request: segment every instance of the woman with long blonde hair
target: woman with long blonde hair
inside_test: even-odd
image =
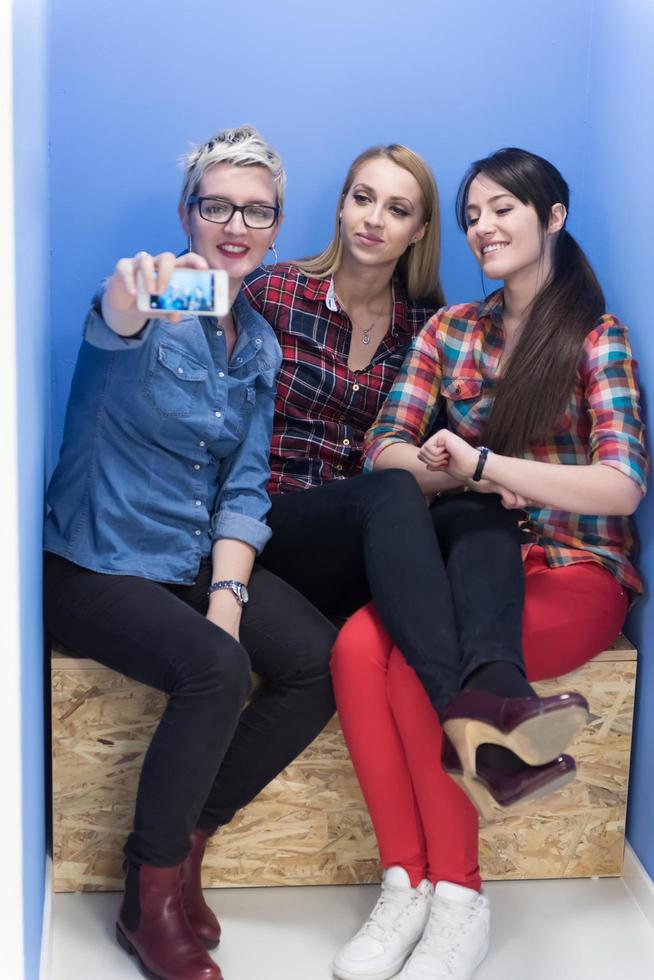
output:
[[[334,235],[328,245],[313,257],[280,263],[257,272],[246,283],[249,302],[272,324],[282,349],[272,438],[269,524],[273,533],[262,560],[267,568],[292,584],[330,618],[347,615],[374,596],[386,624],[427,686],[432,675],[453,670],[439,663],[438,626],[430,612],[429,594],[445,586],[437,546],[423,495],[412,475],[399,471],[361,475],[363,441],[421,327],[444,301],[439,279],[440,220],[438,193],[431,169],[419,155],[405,146],[393,144],[366,149],[350,165],[337,201]],[[406,612],[415,605],[419,611],[413,616]]]

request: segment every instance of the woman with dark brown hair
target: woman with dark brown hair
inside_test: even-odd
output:
[[[366,440],[366,462],[374,470],[401,467],[412,473],[425,493],[437,493],[431,509],[451,588],[432,597],[441,619],[452,622],[462,653],[462,693],[438,715],[372,604],[357,612],[341,631],[331,662],[340,721],[369,807],[386,871],[381,897],[365,925],[337,956],[334,972],[343,979],[469,980],[487,953],[490,911],[479,880],[477,811],[448,777],[452,776],[487,819],[520,799],[534,798],[562,785],[574,775],[574,761],[560,752],[556,726],[547,731],[550,706],[536,698],[528,682],[569,673],[611,644],[623,625],[630,596],[643,590],[634,562],[636,537],[630,517],[644,494],[647,465],[635,367],[625,326],[605,311],[603,295],[587,259],[565,227],[570,192],[558,170],[542,158],[522,150],[508,148],[474,164],[462,182],[458,199],[458,218],[485,276],[503,280],[503,287],[482,301],[441,309],[422,330]],[[508,657],[511,615],[491,638],[486,634],[487,659],[468,671],[464,660],[473,620],[492,594],[502,620],[502,593],[493,577],[492,542],[467,517],[487,495],[521,511],[523,569],[510,569],[507,597],[524,581],[524,676],[520,659]],[[477,541],[478,568],[466,567],[457,557],[464,539]],[[582,716],[581,702],[566,715],[554,705],[569,734]],[[434,767],[434,757],[442,751],[443,771]],[[438,420],[439,409],[446,410],[447,429]]]

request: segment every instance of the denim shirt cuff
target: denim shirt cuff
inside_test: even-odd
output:
[[[214,540],[225,538],[240,540],[252,546],[259,555],[272,535],[272,531],[264,522],[243,514],[223,508],[212,519],[212,536]]]
[[[104,350],[117,351],[140,346],[147,337],[155,320],[147,320],[142,329],[135,335],[128,337],[123,337],[112,330],[103,318],[99,307],[95,300],[88,313],[84,326],[84,339],[93,346]]]

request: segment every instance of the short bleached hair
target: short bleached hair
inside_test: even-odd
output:
[[[271,174],[275,183],[278,207],[283,208],[286,180],[286,175],[279,155],[254,127],[246,124],[235,128],[222,130],[203,144],[195,146],[181,158],[180,162],[185,172],[180,202],[183,207],[187,206],[188,198],[197,192],[204,175],[213,165],[224,163],[241,167],[258,166],[265,167]]]

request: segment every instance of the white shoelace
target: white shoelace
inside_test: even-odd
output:
[[[433,907],[422,938],[414,956],[421,953],[436,954],[446,963],[451,961],[464,938],[464,934],[470,927],[477,915],[477,910],[474,906],[464,905],[459,906],[443,902],[436,902]]]
[[[409,897],[404,893],[389,888],[384,890],[359,934],[368,935],[377,941],[382,942],[398,930],[406,913],[416,905],[423,897],[418,894],[414,894]]]

